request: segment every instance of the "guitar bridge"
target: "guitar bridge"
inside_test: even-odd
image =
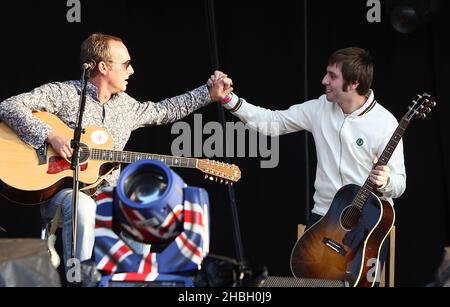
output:
[[[323,241],[324,244],[331,249],[337,253],[345,257],[347,253],[342,245],[341,245],[335,241],[329,238],[324,238]]]

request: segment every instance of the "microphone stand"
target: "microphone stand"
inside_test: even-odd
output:
[[[234,187],[232,185],[228,185],[228,193],[229,201],[232,217],[233,233],[237,259],[237,281],[235,286],[242,287],[259,285],[261,281],[267,278],[267,269],[264,267],[261,271],[255,272],[250,268],[245,258],[240,227]],[[219,69],[219,62],[217,38],[216,32],[215,9],[214,0],[205,0],[205,8],[207,17],[209,41],[213,70]],[[226,123],[226,118],[224,110],[221,105],[218,104],[218,115],[222,126],[225,127]],[[226,153],[224,159],[226,163],[231,163],[229,158]],[[226,143],[226,134],[224,137]]]
[[[304,167],[305,179],[305,226],[309,222],[311,215],[311,208],[312,210],[310,194],[311,195],[310,156],[309,152],[310,144],[310,135],[308,131],[304,131],[304,145],[305,163]],[[309,92],[308,94],[309,84],[308,79],[309,49],[308,30],[309,32],[308,23],[308,1],[304,0],[303,3],[303,39],[304,53],[303,74],[304,82],[303,86],[304,92],[304,101],[307,101],[309,98]]]
[[[74,130],[74,136],[71,142],[71,147],[73,148],[73,152],[71,162],[71,167],[73,171],[73,184],[72,207],[72,244],[71,248],[72,254],[72,258],[75,259],[77,254],[77,223],[78,221],[77,212],[79,196],[79,171],[80,173],[79,157],[81,134],[85,132],[82,126],[83,115],[85,110],[86,99],[87,79],[87,71],[91,68],[83,66],[82,68],[81,85],[82,90],[80,97],[80,105],[79,109],[77,122],[76,126]]]

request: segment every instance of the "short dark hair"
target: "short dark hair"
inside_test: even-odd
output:
[[[340,64],[344,82],[343,90],[345,91],[350,83],[359,82],[359,86],[357,88],[358,95],[367,95],[370,91],[373,79],[373,62],[368,50],[356,47],[350,47],[335,51],[330,57],[327,65]]]
[[[109,47],[109,41],[116,41],[123,42],[121,38],[115,36],[99,33],[92,33],[89,37],[85,39],[81,45],[80,56],[80,64],[82,64],[89,60],[94,60],[96,64],[102,61],[106,61],[111,60],[111,57]]]

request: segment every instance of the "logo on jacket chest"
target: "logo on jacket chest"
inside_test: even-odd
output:
[[[362,138],[358,138],[356,141],[356,144],[360,147],[362,147],[364,144],[364,140]]]

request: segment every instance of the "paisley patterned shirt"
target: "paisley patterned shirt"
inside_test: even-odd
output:
[[[114,150],[123,150],[129,138],[132,131],[147,125],[160,125],[174,122],[186,116],[201,107],[210,103],[211,99],[206,85],[198,88],[179,96],[164,100],[158,103],[150,102],[139,102],[124,92],[113,95],[109,101],[103,104],[98,99],[98,89],[88,81],[85,111],[83,118],[83,127],[92,126],[99,126],[105,128],[111,133],[114,143]],[[81,87],[81,81],[52,82],[41,86],[28,93],[21,94],[7,99],[0,103],[0,120],[5,121],[17,134],[22,140],[37,149],[43,145],[52,128],[42,122],[32,115],[32,111],[45,111],[57,115],[68,127],[75,128],[78,115]]]

